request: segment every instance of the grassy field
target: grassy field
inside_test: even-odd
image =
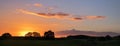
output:
[[[79,40],[75,39],[77,40],[0,40],[0,46],[120,46],[119,42],[120,44],[120,39],[119,41],[117,40],[103,41],[93,41],[83,40]]]

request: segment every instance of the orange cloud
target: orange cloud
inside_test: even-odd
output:
[[[55,7],[46,7],[46,9],[48,13],[53,11],[53,10],[57,8]]]
[[[37,7],[42,7],[43,5],[38,3],[34,3],[36,4],[32,4]]]
[[[82,16],[80,17],[72,17],[71,20],[92,20],[103,19],[106,17],[104,16]]]
[[[39,13],[37,14],[45,16],[49,18],[53,18],[62,19],[70,15],[66,13]]]
[[[22,12],[22,13],[34,15],[39,15],[33,12],[28,11],[23,9],[18,9],[18,11]]]
[[[48,10],[54,10],[56,8],[54,7],[48,7]]]
[[[45,18],[56,18],[61,19],[67,16],[69,16],[69,14],[63,13],[38,13],[25,10],[21,9],[19,9],[19,11],[25,14],[28,14],[38,16]]]
[[[61,16],[67,16],[71,15],[66,13],[60,12],[58,13],[56,13],[56,15]]]
[[[106,17],[104,16],[86,16],[83,18],[92,20],[97,19],[104,19]]]
[[[28,14],[41,17],[45,18],[49,18],[62,19],[75,20],[90,20],[103,19],[106,17],[104,16],[87,16],[75,17],[70,18],[70,14],[65,13],[61,12],[55,13],[39,13],[28,11],[23,9],[19,9],[19,11],[25,14]]]
[[[75,18],[71,18],[71,20],[83,20],[83,18],[79,17],[73,17]]]
[[[22,9],[17,10],[25,14],[28,14],[38,16],[46,18],[49,18],[43,15],[41,15],[37,13],[29,11]]]

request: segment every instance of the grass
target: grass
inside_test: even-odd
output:
[[[74,40],[0,40],[0,46],[120,46],[119,42],[120,44],[120,39],[119,41],[117,40],[103,41],[94,41],[80,40],[76,39]]]

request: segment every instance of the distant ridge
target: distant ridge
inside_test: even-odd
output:
[[[110,32],[101,32],[89,31],[84,31],[72,29],[73,30],[68,30],[60,31],[56,32],[57,37],[58,36],[62,36],[75,35],[82,35],[95,36],[107,36],[105,35],[115,36],[120,35],[120,33]]]

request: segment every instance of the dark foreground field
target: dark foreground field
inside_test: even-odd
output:
[[[0,46],[120,46],[120,40],[116,40],[104,41],[94,41],[84,40],[80,40],[74,39],[76,40],[0,40]]]

